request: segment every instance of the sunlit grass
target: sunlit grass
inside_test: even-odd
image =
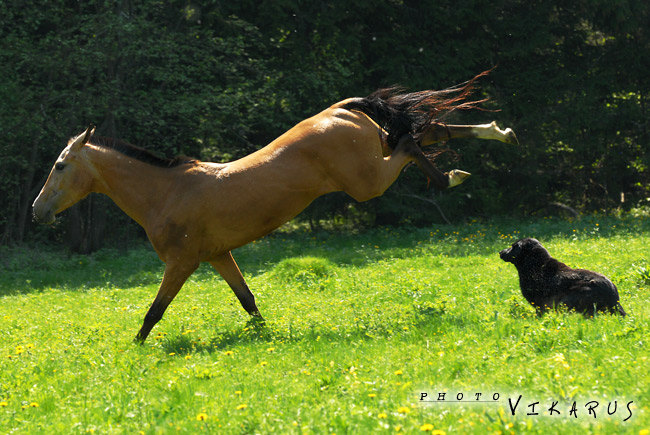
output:
[[[252,328],[233,294],[210,267],[202,267],[193,275],[143,347],[131,343],[156,292],[163,267],[151,250],[143,247],[125,253],[107,250],[90,256],[67,255],[54,251],[4,248],[0,262],[0,432],[119,433],[211,432],[248,433],[361,433],[376,431],[487,433],[637,433],[650,427],[648,364],[648,281],[650,226],[646,219],[591,218],[573,222],[546,220],[397,229],[383,228],[357,234],[282,232],[234,252],[267,321],[266,329]],[[554,256],[572,266],[586,267],[607,274],[618,286],[628,317],[599,316],[590,321],[569,313],[552,313],[539,320],[520,294],[515,268],[499,260],[497,252],[525,235],[539,238]],[[420,392],[474,395],[500,393],[499,404],[421,404]],[[514,417],[506,400],[521,395],[523,403]],[[596,419],[588,414],[584,404],[593,400],[600,402]],[[608,417],[607,402],[617,400],[619,411]],[[634,401],[631,418],[624,422],[627,402]],[[535,400],[541,416],[526,416]],[[568,415],[572,402],[577,401],[578,419]],[[547,416],[553,400],[562,415]]]

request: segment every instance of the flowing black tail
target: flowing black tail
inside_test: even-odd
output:
[[[467,82],[442,90],[435,91],[429,90],[411,93],[405,93],[403,88],[396,86],[377,90],[365,98],[359,98],[346,104],[344,109],[361,111],[371,118],[388,133],[387,143],[391,149],[395,148],[400,138],[405,134],[411,134],[417,142],[430,123],[439,122],[446,115],[456,110],[463,109],[475,109],[484,110],[477,106],[488,99],[483,99],[472,101],[466,101],[474,90],[474,85],[477,79],[487,75],[491,70],[487,70],[479,74]]]

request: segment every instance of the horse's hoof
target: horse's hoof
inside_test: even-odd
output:
[[[513,130],[509,128],[506,128],[505,133],[505,143],[516,145],[519,145],[519,142]]]
[[[454,170],[449,171],[448,176],[449,182],[449,186],[447,187],[454,187],[464,182],[464,180],[470,176],[471,174],[467,172],[458,169],[454,169]]]
[[[250,317],[250,318],[247,322],[247,327],[254,328],[263,328],[266,326],[266,322],[264,318],[260,315],[255,315]]]

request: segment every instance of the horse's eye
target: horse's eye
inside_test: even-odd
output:
[[[63,163],[56,163],[55,165],[55,169],[58,171],[62,171],[65,167],[66,165]]]

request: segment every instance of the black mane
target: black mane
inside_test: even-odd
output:
[[[171,168],[186,164],[194,163],[196,160],[186,156],[179,156],[172,158],[161,157],[148,150],[118,139],[108,137],[94,136],[90,139],[89,143],[97,146],[114,150],[126,156],[131,157],[139,161],[159,167],[167,168]]]

